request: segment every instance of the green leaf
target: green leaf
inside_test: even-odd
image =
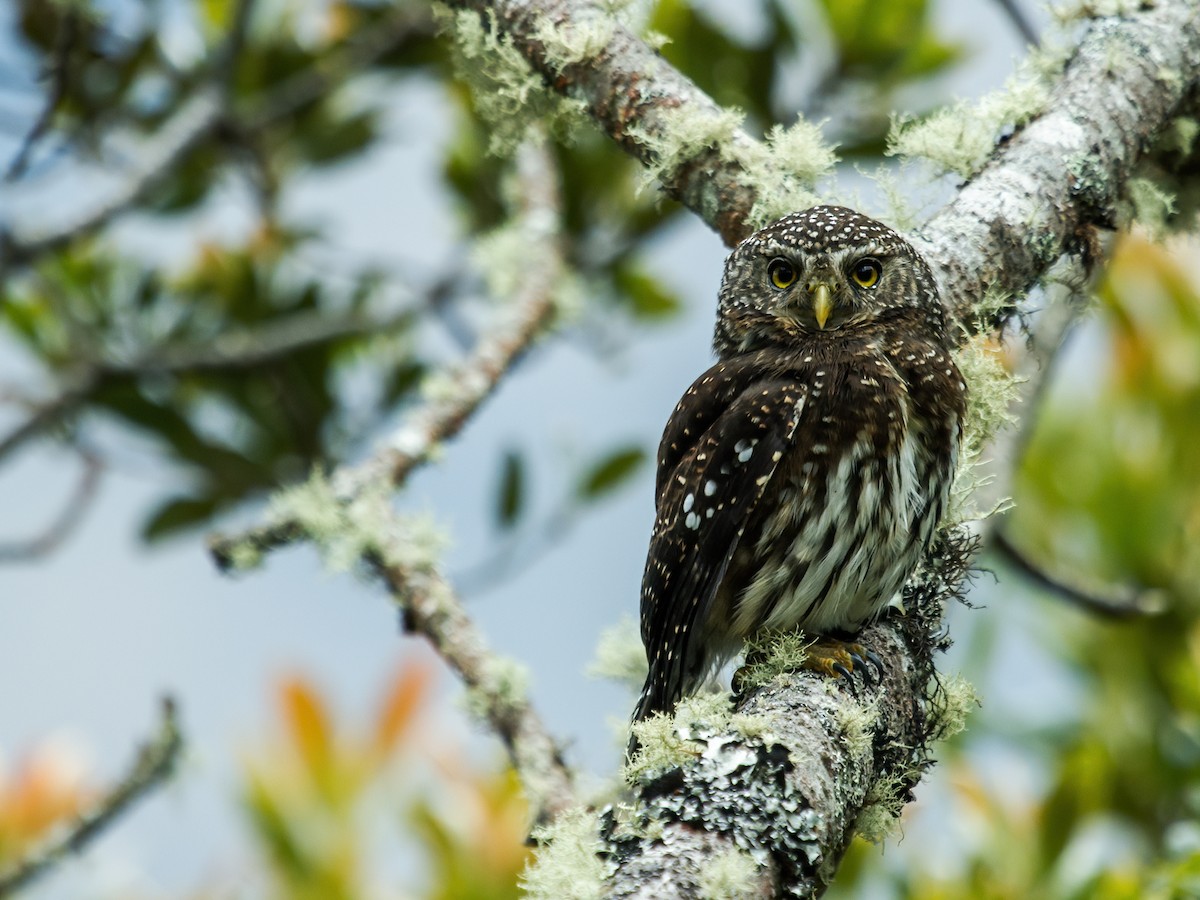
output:
[[[628,264],[617,267],[613,273],[614,284],[638,318],[646,320],[665,320],[675,315],[682,309],[678,295],[664,287],[661,281],[636,265]]]
[[[524,508],[525,486],[525,475],[523,458],[516,451],[510,450],[505,453],[501,465],[501,472],[495,510],[497,524],[503,529],[510,529],[515,525]]]
[[[217,500],[211,496],[202,498],[186,496],[181,496],[170,499],[162,504],[149,516],[142,529],[142,538],[148,542],[159,540],[172,535],[180,531],[207,523],[218,506]]]
[[[604,458],[590,469],[580,481],[577,492],[580,498],[586,500],[593,500],[611,492],[633,476],[646,458],[646,451],[639,446],[629,446],[618,450]]]

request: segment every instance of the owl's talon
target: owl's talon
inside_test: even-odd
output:
[[[883,669],[882,662],[877,655],[860,644],[825,635],[807,649],[807,655],[801,668],[829,676],[844,679],[852,691],[856,686],[855,673],[861,673],[865,684],[878,684],[882,679]]]
[[[877,684],[882,683],[885,673],[883,662],[881,658],[873,651],[865,647],[865,655],[866,661],[873,670],[874,676],[873,681]]]

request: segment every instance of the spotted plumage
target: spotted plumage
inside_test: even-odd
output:
[[[634,718],[668,711],[760,629],[800,629],[819,635],[856,631],[883,611],[908,577],[931,540],[946,504],[959,447],[967,389],[950,355],[945,316],[931,271],[907,241],[882,224],[843,207],[821,206],[787,216],[749,237],[727,258],[713,344],[720,360],[689,387],[669,419],[659,448],[655,524],[642,585],[641,630],[650,669]]]

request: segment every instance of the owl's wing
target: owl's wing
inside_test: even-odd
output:
[[[719,587],[753,511],[768,488],[779,462],[796,434],[808,387],[790,378],[755,380],[744,371],[725,371],[715,376],[719,365],[700,377],[677,407],[665,431],[660,451],[655,524],[642,584],[641,601],[641,630],[651,669],[634,719],[670,709],[683,690],[693,687],[710,663],[702,648],[704,626]]]

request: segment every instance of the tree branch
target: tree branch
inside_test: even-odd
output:
[[[1152,143],[1186,98],[1200,88],[1200,23],[1192,0],[1160,0],[1152,7],[1124,17],[1095,19],[1072,56],[1044,111],[996,152],[989,164],[928,222],[917,244],[939,276],[945,302],[970,328],[990,302],[1012,298],[988,316],[988,324],[997,325],[1063,252],[1085,258],[1096,228],[1112,228],[1124,218],[1117,209],[1123,188]]]
[[[504,745],[532,808],[534,823],[549,821],[576,803],[572,773],[565,764],[560,749],[529,702],[523,686],[510,678],[511,664],[495,655],[488,647],[481,631],[465,610],[460,599],[439,570],[400,565],[375,555],[369,562],[401,607],[405,630],[425,636],[473,694],[473,705]]]
[[[167,780],[173,772],[184,744],[177,723],[174,702],[168,697],[162,703],[162,718],[157,735],[142,747],[130,771],[92,810],[83,814],[64,832],[55,836],[0,872],[0,897],[9,896],[24,888],[49,870],[68,854],[80,852],[102,833],[120,816],[130,809],[135,802]]]
[[[83,469],[76,487],[57,517],[42,533],[31,539],[19,542],[0,543],[0,563],[37,561],[55,551],[78,526],[83,520],[85,512],[95,498],[103,468],[101,461],[92,453],[79,447],[79,454],[83,464]]]
[[[494,327],[470,357],[446,375],[426,402],[407,417],[401,428],[367,461],[334,472],[330,493],[313,503],[293,503],[289,511],[267,524],[232,538],[213,537],[210,548],[220,568],[230,569],[258,559],[263,552],[302,539],[321,541],[345,539],[340,530],[359,532],[352,552],[383,580],[401,606],[406,629],[425,635],[479,700],[483,717],[503,742],[533,807],[536,821],[550,819],[575,802],[572,779],[557,746],[511,675],[511,668],[489,651],[483,637],[435,562],[413,553],[414,536],[405,532],[386,499],[414,468],[429,460],[443,441],[456,435],[522,355],[553,321],[564,271],[557,172],[543,142],[526,142],[517,158],[518,199],[522,206],[514,224],[528,256],[520,262],[520,279],[507,320]],[[328,515],[340,517],[341,525],[329,528]]]
[[[347,503],[366,489],[383,483],[399,488],[414,469],[426,463],[444,442],[456,436],[527,350],[553,321],[564,266],[558,230],[558,190],[549,174],[555,170],[545,153],[525,150],[518,157],[522,187],[518,195],[523,206],[518,225],[525,233],[524,246],[549,251],[534,255],[533,264],[524,269],[509,315],[490,329],[470,356],[441,379],[434,394],[409,414],[400,426],[367,461],[338,469],[331,478],[336,494]],[[259,526],[243,534],[226,537],[214,535],[209,547],[219,566],[227,568],[233,565],[233,555],[248,546],[258,555],[303,537],[297,521],[285,519]]]
[[[874,678],[834,679],[786,670],[734,699],[741,723],[727,728],[675,722],[695,761],[639,777],[635,820],[621,824],[610,811],[601,836],[614,868],[602,895],[611,898],[694,898],[703,896],[704,869],[715,857],[734,852],[748,856],[756,873],[753,896],[818,898],[831,881],[846,847],[857,831],[878,840],[888,832],[924,770],[931,764],[931,744],[960,727],[974,694],[942,685],[934,671],[933,656],[945,644],[941,624],[944,604],[960,594],[975,542],[964,530],[947,534],[924,568],[904,589],[905,612],[865,629],[857,639],[879,658],[879,670]]]
[[[732,245],[748,233],[747,218],[758,196],[742,160],[763,150],[759,142],[739,128],[729,129],[729,114],[649,46],[605,14],[598,5],[572,0],[448,0],[448,6],[475,12],[499,29],[553,90],[584,103],[603,131],[636,159],[651,166],[661,162],[654,147],[666,143],[690,147],[675,160],[672,170],[659,176],[663,191],[692,210]],[[591,32],[589,54],[564,66],[552,58],[543,37],[549,33],[580,34]],[[686,109],[690,139],[683,136],[675,112]],[[694,137],[697,133],[715,136],[706,143]],[[595,34],[608,34],[607,40],[599,43]]]

